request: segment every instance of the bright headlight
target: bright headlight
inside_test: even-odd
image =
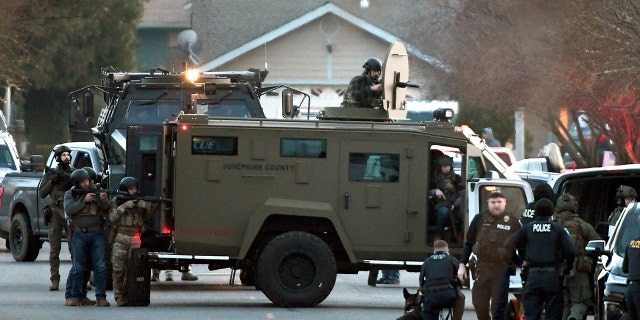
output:
[[[194,82],[198,80],[200,76],[200,72],[198,70],[192,69],[190,69],[185,72],[185,77],[187,81]]]

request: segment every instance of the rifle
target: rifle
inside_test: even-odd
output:
[[[45,174],[49,176],[49,180],[54,184],[58,184],[62,186],[64,190],[71,188],[71,183],[70,174],[67,173],[57,168],[52,168],[45,165]]]
[[[136,201],[141,200],[151,202],[171,202],[172,200],[167,198],[152,196],[146,196],[138,194],[130,195],[127,193],[129,192],[123,191],[118,190],[113,193],[115,195],[115,199],[118,200],[125,202],[126,201],[132,200]]]
[[[93,187],[91,187],[87,189],[73,188],[71,189],[73,197],[80,197],[85,195],[89,193],[94,193],[98,197],[100,193],[104,192],[110,195],[114,194],[119,191],[112,191],[104,189]]]

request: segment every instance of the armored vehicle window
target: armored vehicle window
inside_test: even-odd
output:
[[[469,179],[478,178],[484,177],[485,173],[484,167],[482,166],[482,162],[480,157],[469,157],[468,160],[468,177]]]
[[[349,181],[358,182],[369,182],[373,181],[382,182],[399,182],[399,176],[400,158],[398,154],[361,153],[349,153]]]
[[[489,194],[494,191],[499,191],[506,197],[507,203],[505,211],[506,212],[511,214],[519,219],[521,215],[524,210],[527,203],[525,194],[523,189],[519,187],[501,186],[485,186],[480,194],[479,199],[480,212],[488,211],[488,206],[487,202]]]
[[[316,139],[282,138],[280,142],[280,153],[281,157],[317,158],[326,158],[326,153],[327,143],[326,139]]]
[[[125,115],[125,124],[161,124],[166,120],[172,119],[174,114],[178,114],[180,111],[180,104],[179,100],[160,100],[156,101],[152,100],[135,100],[130,102],[129,106]]]
[[[192,154],[205,155],[237,155],[238,151],[238,139],[235,137],[224,137],[202,136],[193,136],[192,139]]]
[[[234,100],[231,99],[227,100],[223,100],[222,102],[210,103],[198,103],[196,109],[198,114],[206,114],[212,117],[222,117],[245,118],[251,118],[251,114],[245,101],[236,99]]]

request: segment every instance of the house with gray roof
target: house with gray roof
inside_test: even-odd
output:
[[[317,109],[327,106],[337,106],[350,79],[361,72],[363,63],[370,55],[383,60],[391,44],[400,40],[406,45],[409,56],[411,82],[420,84],[421,88],[408,90],[408,100],[448,99],[453,92],[447,89],[447,74],[453,71],[445,63],[414,44],[417,26],[409,21],[419,21],[420,13],[428,9],[429,2],[408,0],[390,1],[336,0],[329,2],[321,0],[296,1],[276,0],[263,1],[247,0],[194,0],[188,1],[152,0],[145,3],[145,13],[138,27],[141,48],[138,60],[143,70],[158,67],[179,72],[183,61],[203,71],[246,70],[250,68],[268,69],[269,73],[264,85],[289,85],[312,95],[311,106]],[[279,97],[263,97],[263,105],[272,105],[276,109],[280,104]],[[362,5],[368,1],[368,8]]]

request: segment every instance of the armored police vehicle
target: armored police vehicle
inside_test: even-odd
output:
[[[152,173],[141,178],[161,183],[162,196],[173,201],[162,203],[161,229],[172,238],[166,255],[160,254],[156,264],[167,258],[181,258],[192,263],[205,262],[213,269],[230,267],[243,269],[243,281],[254,284],[279,306],[313,306],[323,301],[333,288],[337,273],[354,273],[375,268],[392,268],[416,271],[432,249],[434,228],[427,197],[434,158],[440,154],[439,145],[458,149],[463,158],[463,179],[469,181],[466,197],[474,197],[479,204],[497,187],[508,195],[511,212],[521,212],[527,200],[522,181],[513,181],[509,186],[505,181],[476,179],[498,170],[482,154],[484,146],[477,136],[470,139],[462,129],[447,122],[406,124],[353,121],[314,121],[210,118],[206,115],[181,115],[155,131],[140,132],[127,138],[131,146],[153,146],[162,157],[162,171],[153,164],[141,170]],[[449,234],[453,254],[460,254],[461,241],[469,221],[451,221],[459,227],[459,234]],[[140,155],[139,163],[146,164],[143,153],[133,152]],[[478,139],[479,149],[471,140]]]

